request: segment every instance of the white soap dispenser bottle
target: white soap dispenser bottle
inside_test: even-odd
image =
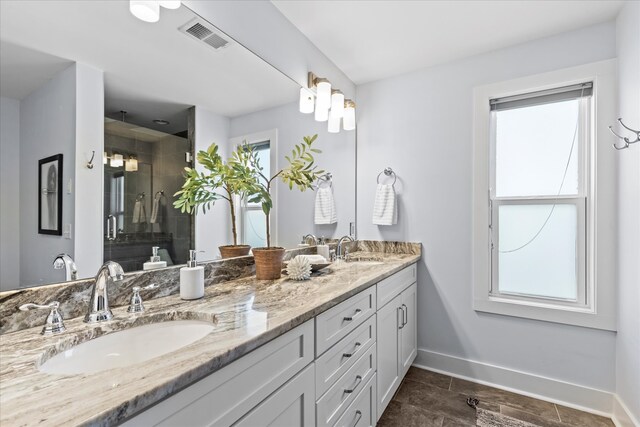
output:
[[[204,266],[197,266],[196,255],[196,250],[189,250],[189,260],[186,267],[180,268],[180,295],[181,299],[188,300],[198,299],[204,297]]]
[[[159,246],[152,246],[152,255],[148,261],[143,264],[143,270],[150,270],[162,268],[165,268],[167,265],[166,261],[161,261],[160,257],[158,254]]]

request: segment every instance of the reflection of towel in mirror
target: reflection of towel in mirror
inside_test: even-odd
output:
[[[380,225],[393,225],[397,223],[397,207],[396,194],[393,185],[383,184],[378,184],[377,187],[373,211],[373,224]]]
[[[337,222],[337,218],[335,202],[333,195],[332,188],[330,187],[322,187],[317,190],[315,201],[315,224],[333,224]]]
[[[139,223],[146,223],[146,211],[145,206],[142,202],[142,201],[139,200],[135,202],[133,210],[133,216],[132,223],[136,224]]]
[[[151,216],[150,221],[153,224],[162,222],[162,209],[161,198],[155,198],[153,204],[152,212]]]

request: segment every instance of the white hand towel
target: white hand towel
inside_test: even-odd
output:
[[[162,222],[162,213],[161,198],[155,198],[153,204],[151,217],[149,221],[153,224]]]
[[[373,224],[380,225],[393,225],[397,223],[397,207],[396,194],[393,185],[385,184],[378,184],[377,187],[373,211]]]
[[[313,255],[298,255],[295,257],[303,258],[307,259],[311,264],[322,264],[327,263],[327,259],[324,256],[315,254]]]
[[[137,200],[134,205],[132,223],[136,224],[139,223],[146,223],[146,212],[144,203],[141,202],[143,201]]]
[[[332,188],[330,187],[321,187],[316,191],[315,206],[315,224],[320,225],[337,223],[337,218],[335,202],[333,195]]]

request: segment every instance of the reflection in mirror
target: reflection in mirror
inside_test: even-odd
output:
[[[76,262],[78,279],[94,276],[103,260],[117,260],[128,271],[144,269],[156,246],[161,265],[183,264],[191,247],[203,252],[198,257],[201,261],[220,258],[219,246],[233,243],[229,208],[219,201],[206,214],[186,215],[173,208],[174,194],[183,184],[182,170],[186,166],[202,169],[195,160],[196,153],[215,142],[225,160],[242,141],[257,145],[265,166],[275,171],[285,166],[285,155],[307,135],[319,134],[316,146],[323,151],[315,160],[320,168],[332,173],[332,194],[336,202],[336,223],[314,224],[315,191],[300,192],[278,182],[273,192],[275,207],[271,214],[271,233],[273,246],[296,247],[306,233],[335,238],[349,233],[351,223],[355,221],[355,132],[327,133],[327,122],[316,122],[311,114],[300,114],[298,103],[300,86],[183,5],[177,10],[164,10],[159,23],[145,24],[130,14],[127,2],[1,1],[0,5],[1,145],[1,241],[0,290],[65,281],[67,270],[52,267],[56,255],[67,254]],[[38,234],[37,161],[62,153],[62,235]],[[240,242],[256,247],[264,245],[266,223],[259,207],[245,201],[236,206]],[[219,43],[208,43],[194,36],[194,25],[215,34]],[[86,166],[93,155],[92,169]]]

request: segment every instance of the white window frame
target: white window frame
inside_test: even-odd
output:
[[[616,160],[614,150],[610,146],[607,125],[615,121],[616,92],[616,60],[609,60],[474,88],[473,257],[473,306],[476,311],[610,330],[616,330],[615,300],[616,264],[615,224],[616,184]],[[577,302],[569,302],[511,295],[502,295],[492,292],[491,261],[490,206],[492,182],[491,170],[492,152],[490,99],[498,98],[555,88],[589,81],[593,82],[593,99],[584,103],[592,103],[594,111],[583,112],[594,118],[591,127],[587,155],[579,159],[586,169],[582,176],[586,179],[580,186],[586,193],[586,239],[584,243],[586,287]],[[494,240],[498,235],[494,227]],[[557,203],[564,201],[562,196]]]
[[[270,156],[270,169],[272,173],[277,170],[277,161],[278,133],[277,129],[263,131],[231,138],[230,143],[233,151],[240,145],[246,143],[250,145],[269,142]],[[273,202],[273,206],[270,213],[270,222],[271,246],[278,246],[278,223],[277,219],[278,193],[277,185],[273,185],[271,189],[271,197]],[[255,209],[246,207],[246,201],[236,197],[235,209],[239,227],[238,226],[239,242],[245,242],[245,217],[244,212],[248,209]]]

